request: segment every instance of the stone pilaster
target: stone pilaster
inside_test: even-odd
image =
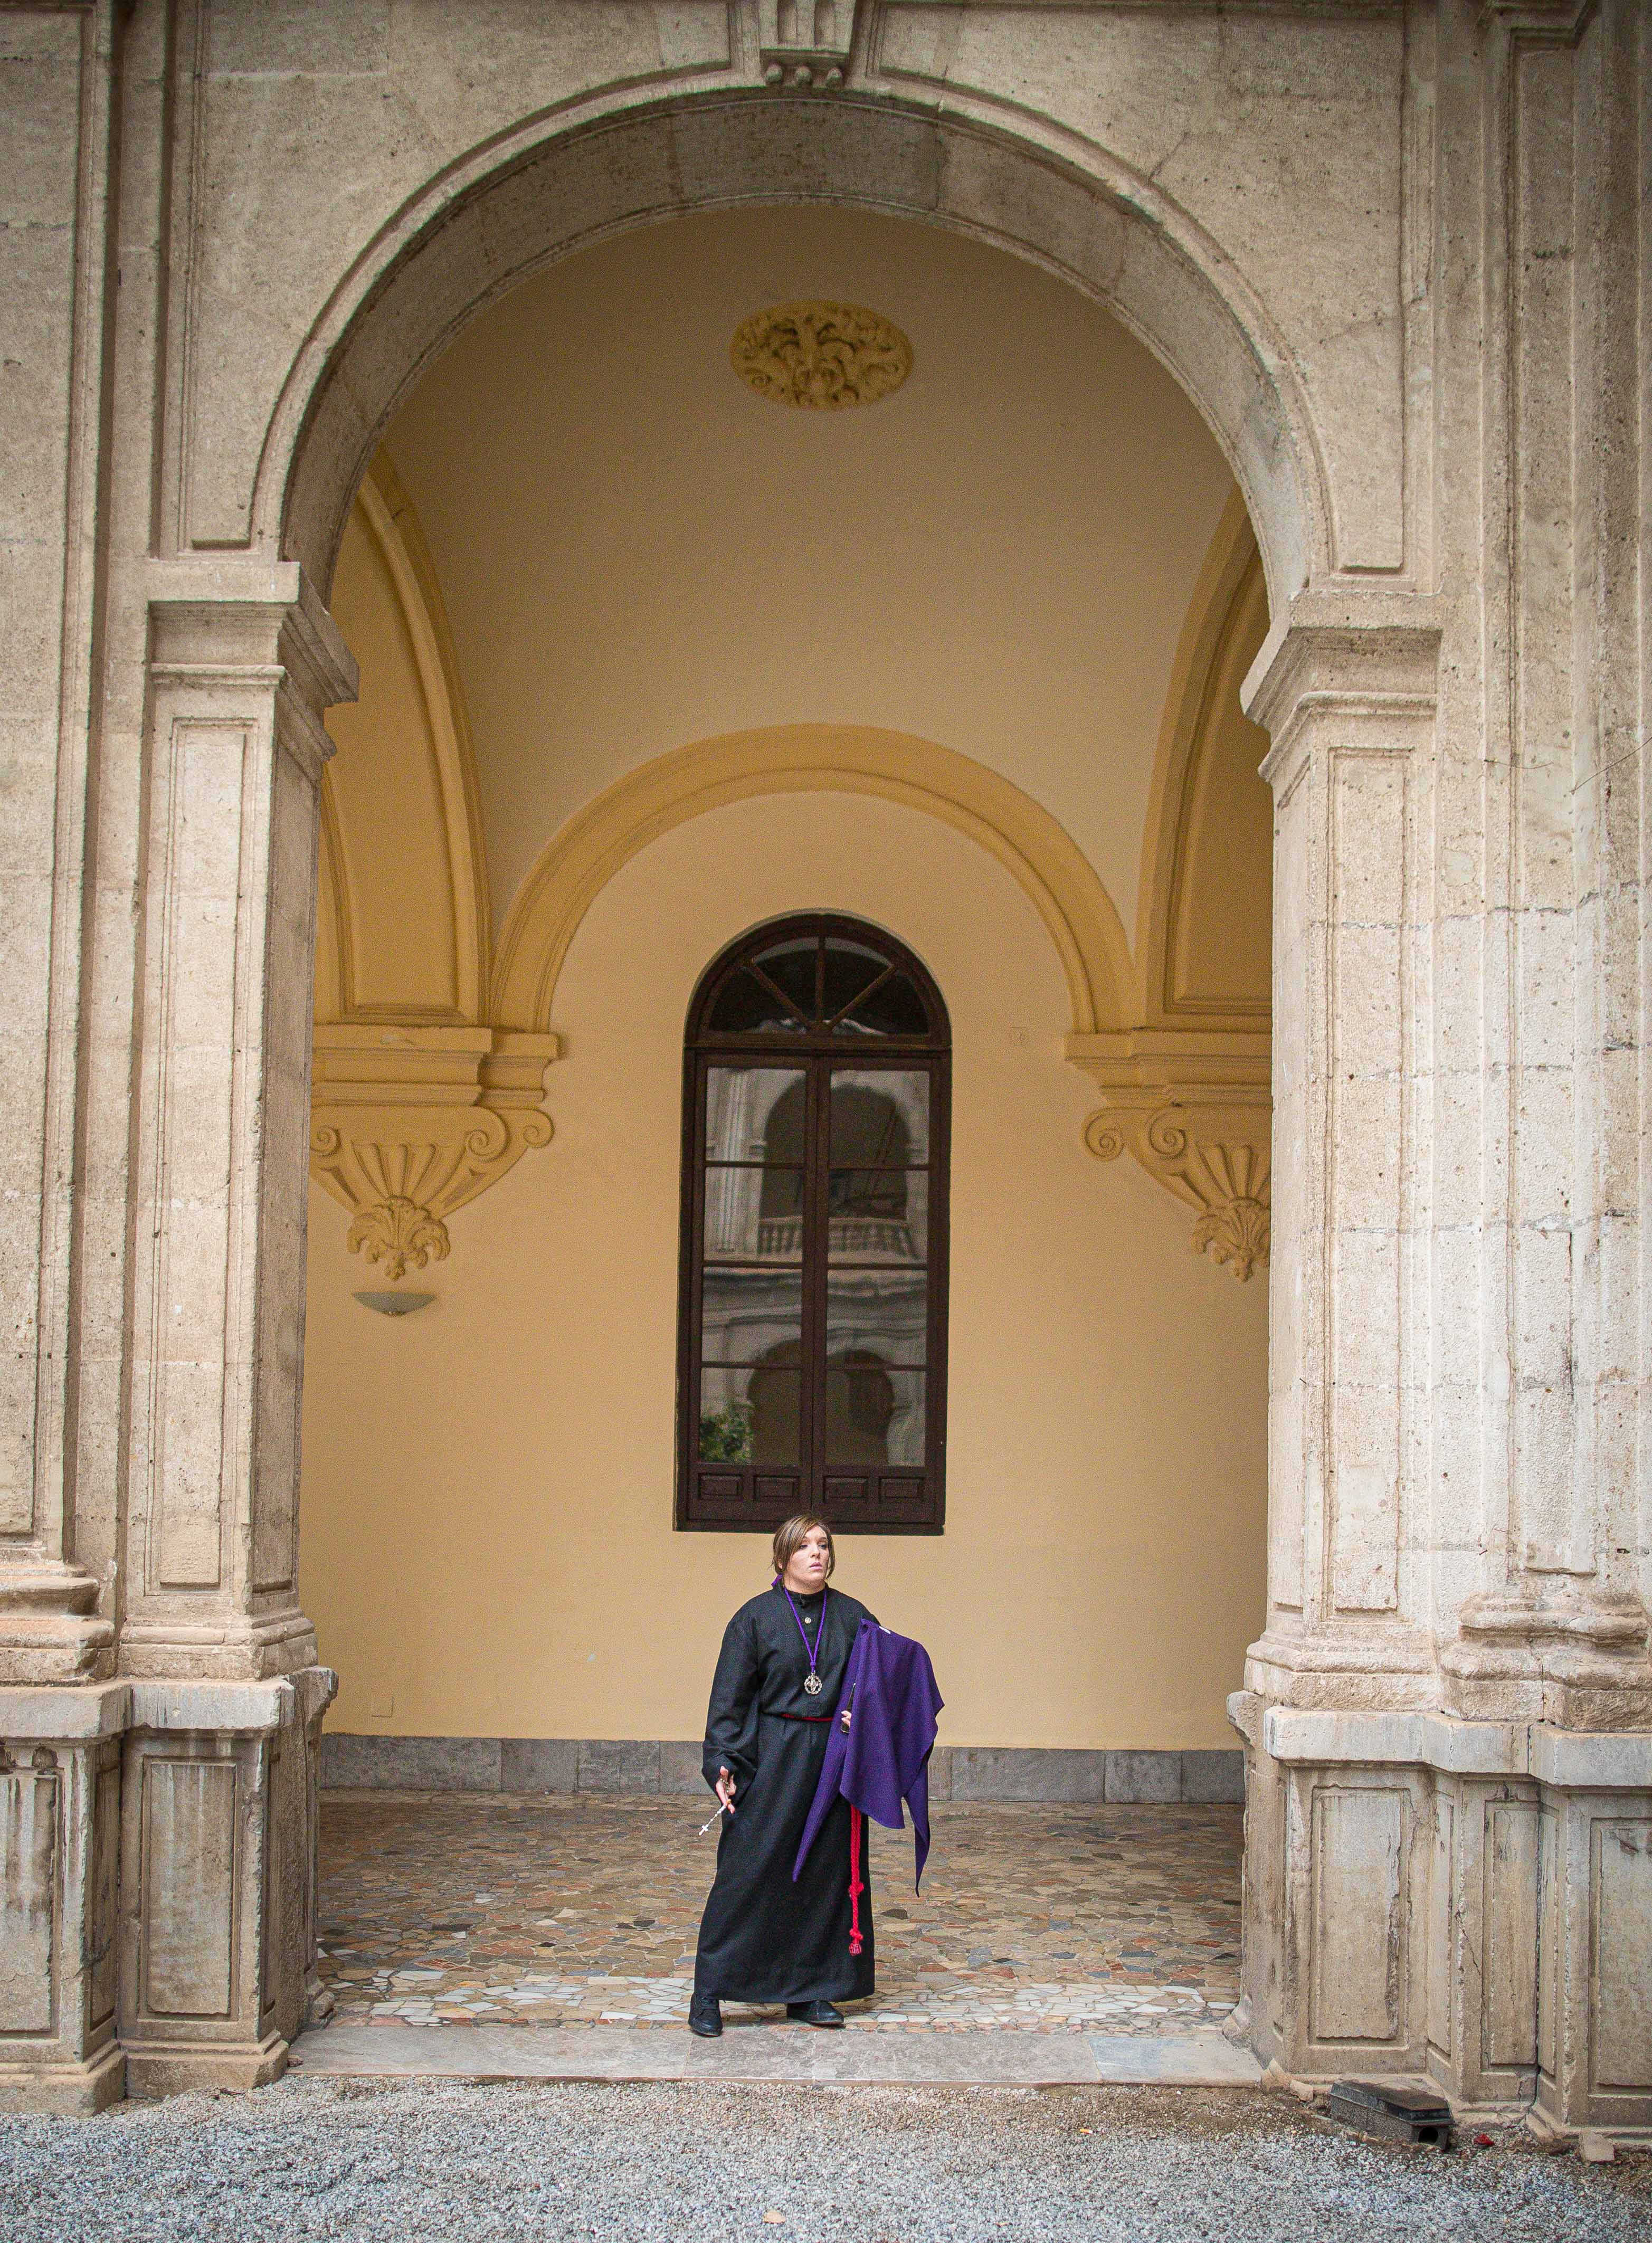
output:
[[[0,143],[10,151],[0,236],[0,300],[7,304],[5,471],[0,477],[0,576],[5,581],[5,627],[0,630],[0,929],[5,963],[0,1014],[0,1684],[91,1681],[111,1671],[114,1628],[99,1605],[100,1582],[77,1556],[71,1444],[78,1152],[88,806],[97,683],[92,656],[105,327],[102,304],[111,211],[111,104],[120,10],[100,0],[83,7],[17,9],[8,17],[0,92]]]
[[[1248,1657],[1247,1685],[1272,1700],[1353,1708],[1425,1702],[1432,1691],[1425,1507],[1418,1505],[1409,1426],[1427,1356],[1416,1270],[1417,1193],[1428,1154],[1419,1088],[1418,935],[1440,631],[1439,612],[1428,602],[1301,596],[1274,629],[1251,674],[1249,711],[1273,737],[1265,771],[1276,794],[1269,1600],[1266,1632]]]
[[[193,590],[192,569],[151,603],[150,778],[135,1203],[126,1588],[119,1657],[124,1673],[254,1678],[313,1665],[315,1640],[296,1597],[297,1500],[318,780],[328,745],[320,712],[354,691],[354,666],[325,613],[290,565],[215,600]]]

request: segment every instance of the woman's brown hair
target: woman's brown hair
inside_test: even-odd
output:
[[[826,1534],[828,1552],[827,1578],[835,1568],[835,1545],[829,1525],[816,1514],[799,1514],[786,1521],[775,1532],[772,1544],[773,1566],[776,1577],[783,1577],[788,1563],[811,1530],[818,1527]]]

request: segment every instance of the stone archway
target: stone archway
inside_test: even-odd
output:
[[[686,212],[754,202],[839,202],[959,230],[1035,260],[1105,304],[1170,369],[1204,415],[1231,464],[1256,527],[1275,610],[1334,562],[1331,514],[1311,417],[1286,348],[1230,262],[1171,200],[1097,147],[1056,147],[1010,125],[893,101],[797,101],[763,97],[695,98],[641,109],[617,102],[608,114],[549,135],[530,128],[507,152],[489,146],[428,183],[357,257],[288,371],[265,434],[246,509],[254,542],[279,545],[325,591],[349,502],[382,428],[423,368],[469,320],[529,273],[616,231]]]
[[[13,987],[44,1059],[30,1080],[35,1236],[8,1271],[30,1384],[9,1457],[0,1647],[12,1682],[4,1775],[34,1848],[18,1870],[26,1998],[3,2021],[6,2076],[68,2100],[278,2071],[307,1999],[314,1733],[326,1693],[293,1566],[309,991],[321,714],[354,681],[324,600],[343,513],[394,400],[469,313],[545,259],[650,216],[745,199],[844,199],[978,232],[1089,288],[1154,348],[1198,403],[1235,468],[1260,539],[1275,623],[1250,681],[1276,796],[1273,1399],[1269,1622],[1235,1708],[1250,1753],[1249,2031],[1294,2071],[1432,2070],[1472,2102],[1540,2099],[1557,2122],[1646,2123],[1652,2067],[1638,1985],[1652,1910],[1644,1838],[1652,1696],[1633,1410],[1640,1202],[1607,1117],[1642,1100],[1624,1068],[1644,948],[1613,902],[1639,884],[1635,567],[1641,321],[1630,179],[1645,97],[1638,11],[1509,0],[1480,20],[1367,10],[1192,24],[1187,12],[839,5],[846,41],[818,52],[744,4],[604,11],[606,45],[523,21],[467,70],[393,57],[382,111],[361,100],[346,8],[314,53],[285,24],[142,9],[55,49],[51,212],[53,460],[26,495],[52,563],[29,671],[60,744],[24,771],[50,894]],[[1096,1057],[1150,1074],[1149,1047]]]
[[[160,1028],[145,1085],[157,1298],[173,1284],[173,1069],[164,991],[211,973],[216,930],[165,900],[220,879],[234,885],[241,955],[264,960],[264,1034],[257,1043],[259,1116],[233,1097],[224,1116],[235,1189],[223,1204],[223,1252],[238,1232],[268,1243],[248,1267],[250,1315],[224,1318],[221,1371],[192,1394],[194,1445],[220,1462],[189,1485],[222,1489],[210,1521],[221,1534],[243,1519],[250,1563],[233,1582],[218,1573],[213,1656],[257,1677],[308,1674],[314,1653],[293,1565],[297,1452],[280,1427],[295,1425],[300,1261],[267,1249],[300,1229],[300,1110],[281,1088],[301,1081],[301,1020],[284,994],[307,987],[320,710],[354,688],[348,658],[320,603],[346,512],[380,428],[403,391],[465,318],[532,268],[610,230],[683,209],[758,198],[849,199],[971,231],[1046,263],[1116,307],[1194,389],[1258,510],[1269,570],[1285,597],[1325,547],[1325,515],[1305,414],[1283,355],[1199,264],[1197,230],[1154,223],[1110,175],[1089,179],[997,132],[852,102],[798,109],[760,97],[659,106],[489,160],[461,194],[446,178],[411,205],[395,238],[360,258],[289,376],[266,434],[250,519],[255,541],[280,533],[284,559],[260,566],[273,597],[156,600],[152,737],[162,779],[150,847],[164,942],[153,962]],[[168,1672],[183,1667],[202,1600],[184,1605],[170,1577],[207,1529],[169,1483],[156,1402],[138,1418],[133,1441],[152,1461],[126,1633],[131,1659]],[[239,722],[257,750],[240,765],[241,852],[206,865],[189,854],[204,790],[222,781],[201,754]],[[267,2071],[296,2024],[310,1960],[301,1945],[273,1947],[253,2046],[227,2064],[239,2078]],[[165,1326],[142,1315],[134,1343],[145,1394],[176,1388]],[[159,2022],[139,2014],[123,2034],[131,2076],[187,2062],[147,2045]],[[243,1040],[252,984],[222,987],[223,1017],[204,1033]],[[212,1438],[223,1397],[248,1393],[239,1457]],[[1084,979],[1106,978],[1106,927],[1089,934]],[[314,1860],[314,1812],[281,1842]],[[1081,1033],[1098,1007],[1080,1002]]]

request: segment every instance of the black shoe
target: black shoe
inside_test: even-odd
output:
[[[828,2000],[815,2000],[786,2004],[788,2018],[821,2028],[844,2028],[845,2020],[839,2011]]]
[[[689,2017],[689,2028],[691,2033],[700,2037],[711,2038],[720,2037],[723,2030],[719,2000],[715,1997],[696,1995],[691,2001]]]

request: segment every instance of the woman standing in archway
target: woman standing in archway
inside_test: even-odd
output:
[[[705,1736],[704,1770],[724,1812],[715,1882],[700,1926],[690,2026],[703,2038],[721,2034],[720,2000],[785,2004],[791,2017],[824,2028],[843,2025],[836,2002],[866,1997],[873,1990],[874,1952],[866,1867],[861,1864],[860,1937],[852,1943],[849,1802],[836,1797],[796,1879],[792,1870],[823,1766],[832,1722],[860,1621],[874,1618],[858,1600],[827,1587],[836,1556],[830,1530],[819,1518],[800,1514],[779,1527],[773,1539],[774,1584],[737,1611],[725,1630],[711,1691]]]

